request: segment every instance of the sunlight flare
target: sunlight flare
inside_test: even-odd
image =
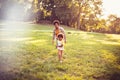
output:
[[[120,17],[120,3],[119,5],[120,1],[118,0],[114,1],[116,0],[108,0],[110,1],[106,0],[103,0],[103,14],[106,19],[110,14],[118,15],[116,16]]]

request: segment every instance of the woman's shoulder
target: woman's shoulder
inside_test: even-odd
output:
[[[59,29],[64,30],[64,28],[60,26]]]

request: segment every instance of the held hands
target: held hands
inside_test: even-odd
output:
[[[63,47],[63,44],[59,45],[57,46],[59,47]]]

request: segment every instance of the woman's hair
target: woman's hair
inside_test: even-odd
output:
[[[58,34],[58,38],[61,38],[59,37],[63,38],[63,34]]]
[[[54,20],[53,23],[55,26],[56,22],[59,26],[60,24],[59,20]]]

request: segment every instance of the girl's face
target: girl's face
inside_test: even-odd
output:
[[[57,38],[61,41],[63,38],[61,37]]]

